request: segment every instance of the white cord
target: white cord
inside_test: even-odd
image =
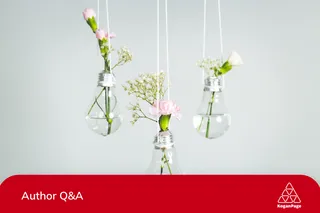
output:
[[[168,84],[167,87],[168,85],[167,96],[168,100],[170,100],[170,80],[169,63],[169,44],[168,27],[168,5],[167,0],[165,0],[165,18],[166,24],[165,22],[166,26],[166,48],[167,70],[167,80]]]
[[[100,14],[100,0],[97,0],[97,25],[99,29],[100,16],[99,12]],[[100,56],[100,47],[98,42],[97,45],[97,55]]]
[[[100,9],[100,0],[97,0],[97,24],[99,28],[100,17],[100,13],[99,15]]]
[[[204,0],[204,16],[203,21],[204,19],[203,34],[203,55],[202,53],[203,59],[206,57],[206,21],[207,17],[206,19],[207,13],[207,2],[208,1]],[[205,71],[203,67],[202,74],[202,82],[204,85]]]
[[[222,30],[222,26],[221,21],[222,23],[221,18],[221,11],[220,0],[218,0],[218,7],[219,23],[219,27],[220,37],[220,41],[221,57],[221,63],[223,63],[223,43]]]
[[[108,45],[109,53],[108,55],[110,68],[110,72],[112,75],[112,68],[111,53],[111,44],[110,33],[111,35],[110,28],[110,23],[109,8],[108,0],[106,0],[106,4],[107,20],[107,25],[108,41]]]
[[[159,79],[160,73],[160,39],[160,11],[159,0],[157,0],[157,101],[158,99],[157,106],[157,112],[159,112],[159,108],[160,108],[159,104],[160,96],[159,91],[160,93],[160,77]],[[159,119],[157,122],[156,129],[157,133],[158,133],[159,123]],[[158,140],[157,142],[159,143],[159,136],[158,134],[157,140]]]
[[[219,23],[219,28],[220,38],[220,42],[221,58],[221,65],[223,62],[223,43],[222,28],[221,13],[221,7],[220,0],[218,0],[218,7]],[[223,76],[222,74],[222,86],[224,89],[225,85],[224,74]]]

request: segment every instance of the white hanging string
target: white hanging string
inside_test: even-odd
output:
[[[108,47],[109,53],[108,55],[110,68],[110,72],[112,75],[112,68],[111,53],[111,44],[110,33],[111,35],[110,28],[110,23],[109,8],[109,3],[108,5],[109,1],[107,0],[106,1],[106,5],[107,21],[107,26],[108,42]]]
[[[223,43],[222,28],[221,11],[221,5],[220,0],[216,0],[218,1],[218,11],[219,25],[220,43],[220,52],[221,56],[220,57],[221,63],[223,63]],[[205,50],[206,44],[206,31],[207,7],[207,2],[208,1],[204,0],[204,18],[203,35],[203,58],[205,58],[206,54],[206,48]],[[202,78],[202,82],[204,82],[204,70],[203,68]],[[223,86],[224,84],[224,77],[222,75],[223,82]]]
[[[157,101],[158,99],[157,106],[157,112],[159,112],[160,105],[159,107],[160,94],[159,92],[160,90],[160,56],[160,11],[159,0],[157,0],[157,66],[156,71],[157,69]],[[159,125],[159,121],[157,121],[156,130],[158,132]],[[159,144],[159,136],[158,134],[157,141]]]
[[[157,48],[156,46],[157,50],[157,69],[156,67],[157,73],[157,100],[160,100],[160,93],[159,95],[160,87],[160,77],[159,79],[160,71],[160,49],[159,51],[160,47],[160,23],[159,0],[157,0]],[[159,106],[157,106],[158,108],[159,111]]]
[[[100,13],[99,15],[100,11],[100,0],[97,0],[97,25],[99,28],[100,18]]]
[[[219,23],[219,28],[220,38],[220,42],[221,58],[221,63],[223,63],[223,41],[222,30],[222,26],[221,22],[222,24],[221,17],[221,11],[220,0],[218,0],[218,7]]]
[[[168,27],[168,5],[167,0],[165,0],[165,18],[166,34],[166,55],[167,59],[166,57],[167,63],[167,85],[168,83],[167,96],[168,100],[170,100],[170,80],[169,63],[169,44]]]
[[[206,56],[206,22],[207,16],[206,18],[207,14],[207,2],[208,1],[204,0],[204,16],[203,21],[204,19],[203,34],[203,55],[202,53],[203,60]],[[202,82],[204,85],[205,71],[203,67],[202,74]]]
[[[160,93],[159,95],[160,87],[160,77],[159,79],[160,73],[160,4],[159,0],[157,0],[157,100],[160,100]],[[166,59],[167,65],[166,63],[167,81],[168,86],[167,93],[167,99],[170,100],[170,80],[169,61],[169,52],[168,25],[168,4],[167,0],[165,0],[165,30],[166,36],[165,34],[166,40]],[[157,104],[157,111],[159,111],[159,101]],[[159,122],[159,120],[157,123],[157,132],[159,127],[158,123]],[[158,143],[159,141],[159,136],[158,138]]]
[[[97,0],[97,20],[96,18],[97,25],[99,28],[100,18],[100,0]],[[100,47],[98,42],[97,44],[97,54],[99,57],[100,53]]]
[[[220,55],[221,65],[223,62],[223,43],[222,28],[221,13],[221,7],[220,0],[218,0],[218,11],[219,21],[219,25],[220,41],[220,45],[221,57]],[[222,87],[226,86],[225,85],[224,75],[221,76],[222,82]]]

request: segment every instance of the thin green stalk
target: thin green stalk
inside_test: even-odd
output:
[[[139,111],[144,115],[139,117],[141,118],[145,118],[155,122],[159,122],[158,121],[151,118],[147,116],[146,115],[141,109],[140,107]]]
[[[144,116],[140,116],[137,118],[144,118],[154,122],[158,122],[158,121],[148,117]]]
[[[110,117],[110,98],[109,94],[110,88],[108,87],[106,87],[105,92],[105,102],[106,114],[108,125],[108,134],[107,132],[108,136],[111,132],[111,128],[112,120]]]
[[[99,98],[102,94],[105,89],[106,88],[102,88],[101,92],[99,93],[98,97],[95,98],[95,100],[90,108],[88,112],[88,116],[90,114],[94,106]]]
[[[110,68],[109,61],[106,57],[105,59],[105,70],[103,70],[107,73],[110,73]]]
[[[168,168],[170,175],[172,175],[172,172],[170,167],[169,162],[166,156],[165,151],[163,151],[163,157]]]
[[[208,114],[208,118],[206,132],[206,138],[209,138],[210,122],[211,122],[212,109],[214,100],[214,96],[215,92],[212,92],[211,102],[209,102],[209,114],[207,113]]]
[[[197,129],[199,132],[202,125],[204,118],[202,116],[200,124]]]
[[[118,61],[118,63],[113,66],[112,69],[112,70],[121,64],[122,61],[120,61],[122,60]]]
[[[103,109],[98,102],[96,98],[96,103],[97,105],[104,114],[105,116],[106,117],[102,119],[108,118],[107,117],[106,114]]]
[[[107,133],[108,135],[111,134],[111,125],[113,120],[110,117],[111,106],[109,93],[110,91],[110,87],[105,87],[105,99],[106,117],[107,117],[106,119],[108,123],[108,131]],[[106,54],[104,58],[105,62],[105,68],[104,70],[105,72],[110,74],[111,73],[110,66],[110,62],[108,58],[109,54],[110,54],[109,51],[110,51],[109,48],[107,52],[106,50]]]
[[[200,131],[202,125],[204,120],[204,117],[202,116],[200,124],[198,127],[198,131]],[[207,113],[205,114],[209,114],[210,106],[208,105]],[[209,104],[210,104],[210,103],[209,102]]]

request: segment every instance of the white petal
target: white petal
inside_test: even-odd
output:
[[[228,62],[233,66],[242,65],[243,63],[243,62],[240,56],[237,52],[233,51],[230,56],[229,55]]]

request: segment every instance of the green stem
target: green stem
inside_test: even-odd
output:
[[[154,122],[158,122],[158,121],[153,119],[146,116],[139,116],[139,118],[144,118]]]
[[[163,151],[163,157],[165,160],[165,162],[168,168],[170,175],[172,175],[172,172],[170,167],[169,162],[167,158],[164,150]]]
[[[107,117],[106,114],[103,109],[98,102],[96,98],[96,103],[97,105],[103,113],[105,116],[106,117],[102,119],[108,118]]]
[[[200,124],[197,129],[199,131],[200,131],[204,118],[202,116]]]
[[[146,115],[141,109],[140,107],[139,110],[139,111],[144,115],[139,117],[141,118],[145,118],[155,122],[157,122],[157,120],[155,120],[147,116]]]
[[[207,123],[206,134],[206,138],[209,138],[209,134],[210,126],[212,111],[214,99],[214,96],[215,92],[212,92],[211,102],[209,102],[209,113],[206,114],[208,114],[208,118],[206,119],[208,119]]]
[[[113,66],[112,69],[112,70],[118,66],[122,63],[121,59],[119,62],[118,60],[118,63]]]
[[[107,73],[110,73],[110,62],[108,58],[108,56],[106,56],[105,61],[105,67],[104,71]]]
[[[97,101],[102,94],[105,89],[106,88],[102,88],[101,92],[99,93],[98,97],[95,98],[95,100],[91,106],[88,112],[88,116],[90,114],[94,106],[97,102]]]
[[[200,124],[198,127],[198,131],[200,131],[200,129],[203,123],[204,119],[204,117],[202,116]],[[207,112],[206,114],[208,115],[209,113],[210,107],[209,103],[210,104],[209,102]]]
[[[112,120],[110,117],[110,98],[109,94],[110,88],[108,87],[106,87],[105,92],[105,102],[106,114],[108,125],[108,134],[107,132],[108,136],[111,132],[111,128]]]
[[[111,125],[113,121],[110,117],[111,108],[111,104],[110,101],[111,97],[109,95],[110,91],[110,87],[105,87],[105,101],[106,115],[106,119],[108,123],[108,131],[107,133],[108,135],[111,134]],[[104,58],[105,64],[104,72],[105,70],[105,72],[110,74],[111,73],[110,66],[110,62],[108,57],[109,53],[108,52],[110,51],[109,48],[107,52],[106,50],[106,54]]]

